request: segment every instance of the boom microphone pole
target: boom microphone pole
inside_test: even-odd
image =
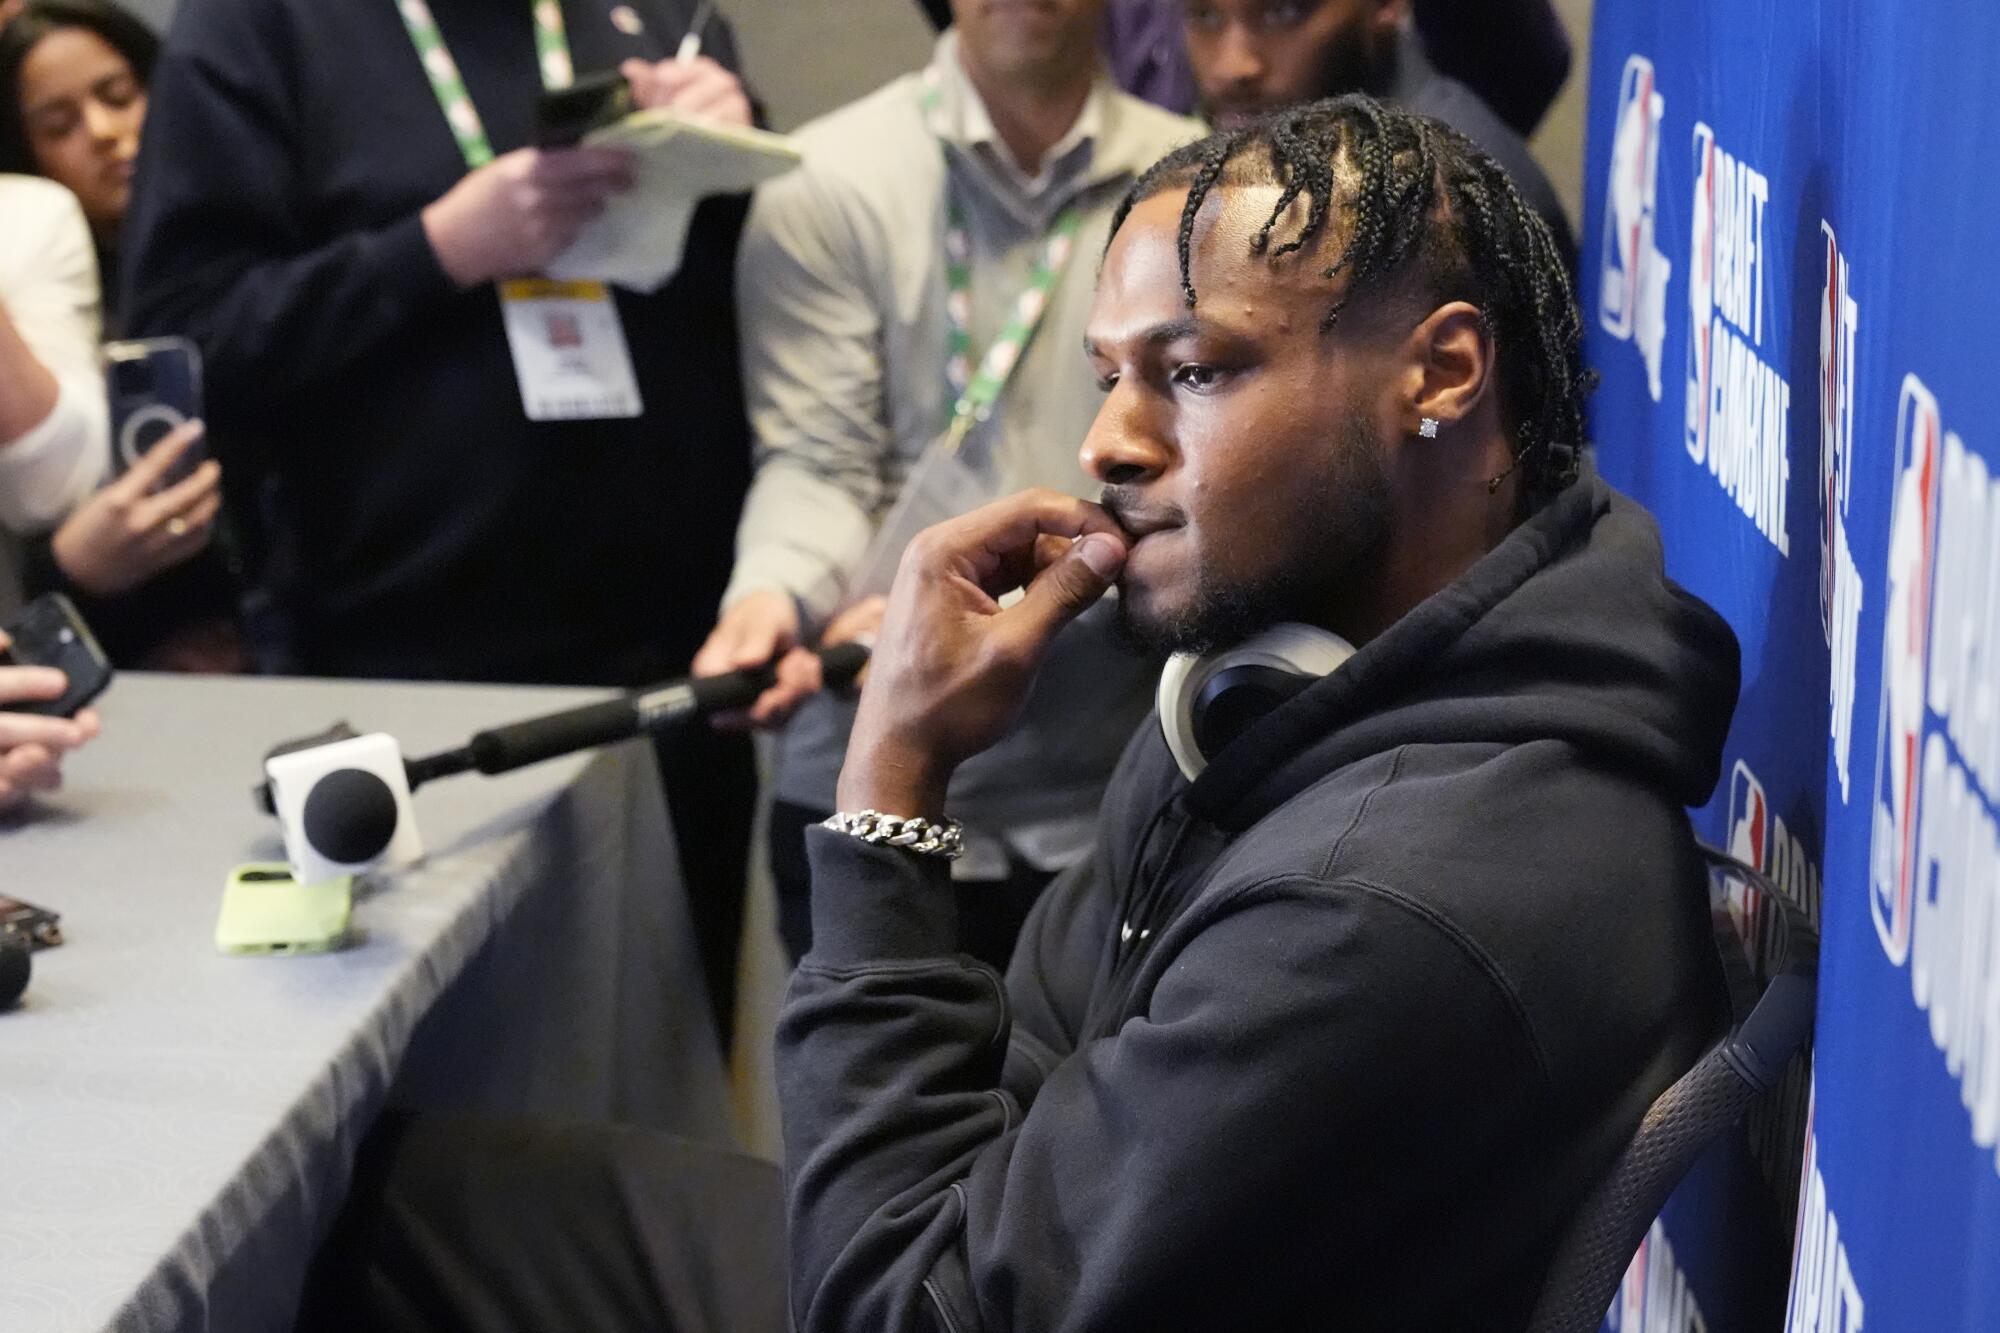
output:
[[[707,716],[747,707],[776,681],[775,663],[709,677],[684,679],[636,691],[614,699],[479,732],[464,746],[406,762],[407,776],[412,791],[429,780],[471,771],[493,776],[551,758],[641,735],[652,735],[692,716]],[[827,689],[850,684],[868,661],[868,647],[852,642],[818,652]]]
[[[274,753],[266,762],[267,781],[256,793],[261,808],[280,817],[289,858],[301,883],[312,883],[372,868],[388,852],[393,863],[405,863],[421,855],[408,795],[426,782],[467,772],[495,775],[568,754],[667,730],[686,720],[747,707],[776,681],[776,664],[709,677],[683,679],[632,691],[616,698],[481,731],[464,746],[406,761],[393,738],[380,734],[361,736],[345,726]],[[868,647],[854,642],[818,652],[826,688],[850,684],[868,662]]]

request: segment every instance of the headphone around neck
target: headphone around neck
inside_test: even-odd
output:
[[[1265,715],[1343,665],[1356,651],[1346,640],[1322,628],[1285,622],[1235,645],[1206,655],[1174,654],[1163,669],[1158,689],[1157,706],[1164,737],[1183,774],[1191,781],[1203,771],[1210,759]]]

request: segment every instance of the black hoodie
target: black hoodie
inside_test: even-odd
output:
[[[1095,859],[1056,882],[1029,918],[1006,980],[955,952],[954,907],[941,863],[814,829],[814,948],[796,973],[778,1037],[797,1321],[801,1330],[1509,1329],[1525,1322],[1561,1224],[1658,1094],[1719,1031],[1725,1010],[1700,864],[1684,809],[1711,793],[1738,687],[1738,647],[1721,619],[1665,578],[1656,524],[1642,510],[1586,474],[1451,585],[1243,735],[1187,783],[1151,723],[1135,737],[1107,791]]]

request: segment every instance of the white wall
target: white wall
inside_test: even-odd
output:
[[[733,22],[742,46],[747,74],[777,128],[789,129],[858,97],[899,74],[922,65],[935,37],[916,0],[722,0],[721,9]]]

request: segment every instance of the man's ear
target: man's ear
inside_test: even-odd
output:
[[[1406,345],[1410,392],[1408,434],[1417,434],[1423,418],[1436,419],[1444,429],[1474,416],[1489,395],[1496,394],[1497,350],[1482,313],[1472,304],[1457,300],[1437,308],[1413,330]]]

